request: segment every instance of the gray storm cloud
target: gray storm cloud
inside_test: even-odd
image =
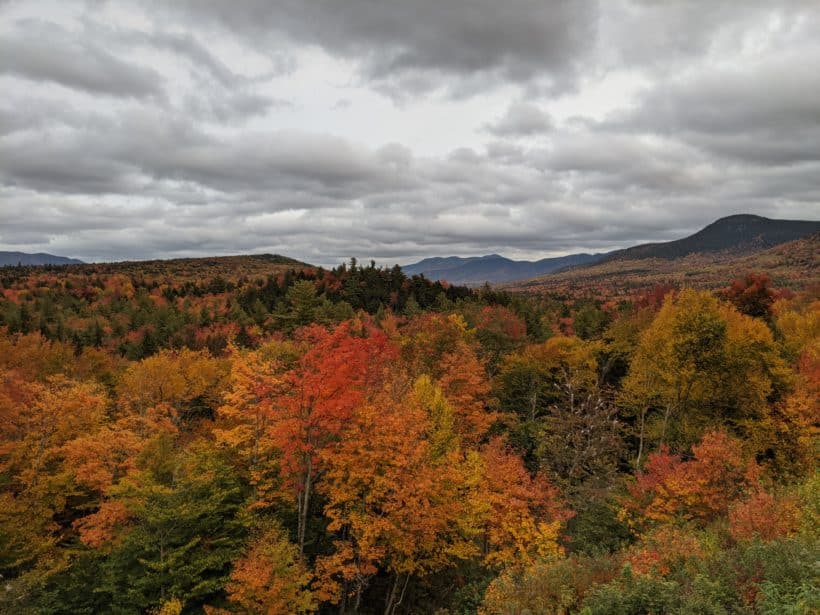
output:
[[[14,29],[0,37],[0,73],[20,76],[35,81],[56,83],[68,87],[104,95],[143,97],[160,95],[163,91],[162,76],[149,67],[132,64],[126,59],[116,57],[96,43],[44,21],[27,20],[15,25]]]
[[[4,2],[0,9],[0,187],[0,249],[44,251],[98,260],[274,251],[324,265],[354,256],[401,263],[433,255],[501,253],[526,257],[611,248],[677,237],[726,214],[745,212],[788,218],[816,218],[820,199],[820,39],[820,9],[813,2],[761,2],[535,1],[433,0],[320,2],[241,0],[236,2],[94,3]],[[599,86],[613,76],[633,84],[621,99],[608,99]],[[379,122],[381,113],[390,113],[393,124]]]
[[[595,35],[597,12],[596,3],[589,0],[512,0],[501,5],[494,0],[415,0],[411,1],[389,0],[378,2],[359,0],[305,2],[301,0],[242,0],[226,4],[220,0],[184,1],[172,4],[182,19],[226,27],[239,37],[274,45],[283,37],[296,44],[314,44],[360,63],[363,78],[376,85],[396,89],[434,88],[452,80],[491,79],[522,81],[544,76],[556,87],[565,87],[575,79],[584,55]]]

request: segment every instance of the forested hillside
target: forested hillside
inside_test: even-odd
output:
[[[510,294],[489,289],[469,290],[355,262],[327,271],[276,256],[0,270],[0,613],[188,613],[583,614],[708,613],[812,613],[820,609],[817,578],[820,483],[817,475],[820,374],[820,298],[817,287],[780,289],[766,275],[750,272],[710,290],[661,285],[608,299],[605,287],[584,294]]]
[[[692,235],[681,239],[667,242],[643,244],[614,252],[606,256],[606,260],[624,260],[650,258],[673,259],[699,253],[731,252],[737,254],[746,254],[796,240],[820,232],[820,221],[808,220],[780,220],[746,214],[738,214],[719,219]]]
[[[544,292],[581,297],[591,295],[603,299],[617,299],[626,298],[660,285],[687,286],[703,289],[716,290],[726,285],[726,280],[746,271],[765,271],[777,286],[797,291],[820,285],[820,233],[750,254],[736,254],[732,252],[706,253],[694,253],[680,258],[637,258],[615,259],[585,267],[579,267],[535,279],[509,284],[508,288],[515,291]]]

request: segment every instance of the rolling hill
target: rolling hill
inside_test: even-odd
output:
[[[0,266],[14,266],[21,265],[25,266],[83,264],[83,261],[76,259],[44,253],[37,253],[33,254],[21,252],[0,251]]]
[[[141,275],[159,279],[182,281],[193,280],[203,277],[219,276],[227,280],[234,281],[246,276],[255,277],[281,273],[288,270],[315,269],[312,265],[284,256],[273,254],[260,254],[256,255],[246,255],[182,258],[158,260],[111,262],[83,264],[74,268],[77,273],[106,275],[115,274]]]

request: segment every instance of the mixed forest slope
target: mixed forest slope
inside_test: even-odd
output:
[[[739,214],[718,219],[693,235],[677,240],[667,242],[644,244],[612,252],[606,256],[605,261],[618,260],[634,260],[651,258],[668,259],[677,259],[693,254],[730,253],[738,255],[759,251],[820,232],[820,221],[780,220],[747,214]]]
[[[433,282],[419,276],[407,277],[400,268],[380,269],[372,262],[364,268],[355,261],[328,270],[278,255],[255,255],[88,264],[64,266],[0,267],[0,327],[5,326],[10,334],[38,331],[49,339],[72,343],[80,350],[87,345],[104,346],[130,358],[145,356],[164,346],[222,349],[237,335],[244,343],[277,330],[289,331],[312,322],[333,322],[352,316],[357,309],[375,313],[378,309],[419,310],[472,294],[469,289]]]
[[[820,284],[820,233],[757,252],[741,254],[730,251],[693,253],[675,258],[648,257],[630,258],[613,258],[590,266],[573,268],[535,279],[523,281],[506,286],[510,291],[549,292],[579,296],[585,295],[621,298],[634,295],[658,285],[715,289],[725,285],[726,281],[749,271],[765,272],[779,287],[797,290]]]
[[[219,276],[233,280],[246,276],[253,276],[282,273],[287,270],[308,270],[313,269],[312,265],[284,256],[272,254],[201,257],[131,261],[88,263],[77,261],[69,263],[28,263],[29,266],[45,266],[45,271],[57,271],[72,275],[135,275],[145,278],[166,279],[170,282],[177,283],[203,278]],[[24,270],[20,272],[21,277],[39,271],[34,269],[30,271]],[[72,265],[63,269],[49,269],[55,265]]]

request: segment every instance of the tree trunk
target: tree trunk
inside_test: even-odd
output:
[[[308,454],[306,464],[306,472],[303,493],[300,495],[301,505],[298,511],[298,520],[297,535],[300,556],[303,554],[305,541],[306,529],[309,507],[311,486],[312,474],[312,459],[310,454]]]
[[[401,593],[398,600],[394,605],[393,610],[393,614],[398,607],[403,601],[410,577],[410,574],[407,574],[403,585]]]
[[[645,421],[647,409],[643,407],[641,411],[640,424],[639,447],[636,460],[636,468],[639,468],[643,452],[644,445],[645,429]]]
[[[346,611],[347,604],[348,584],[346,581],[343,584],[343,590],[342,597],[339,604],[339,615],[345,615]]]
[[[385,610],[384,615],[392,615],[396,598],[398,592],[398,588],[400,575],[396,574],[391,590],[388,595],[386,601],[385,606]]]
[[[662,429],[660,443],[661,445],[665,444],[666,433],[669,420],[671,414],[673,409],[671,404],[667,404],[664,414],[663,424]]]
[[[358,613],[359,611],[361,600],[363,588],[361,583],[359,583],[357,588],[355,605],[354,606],[354,613]]]

